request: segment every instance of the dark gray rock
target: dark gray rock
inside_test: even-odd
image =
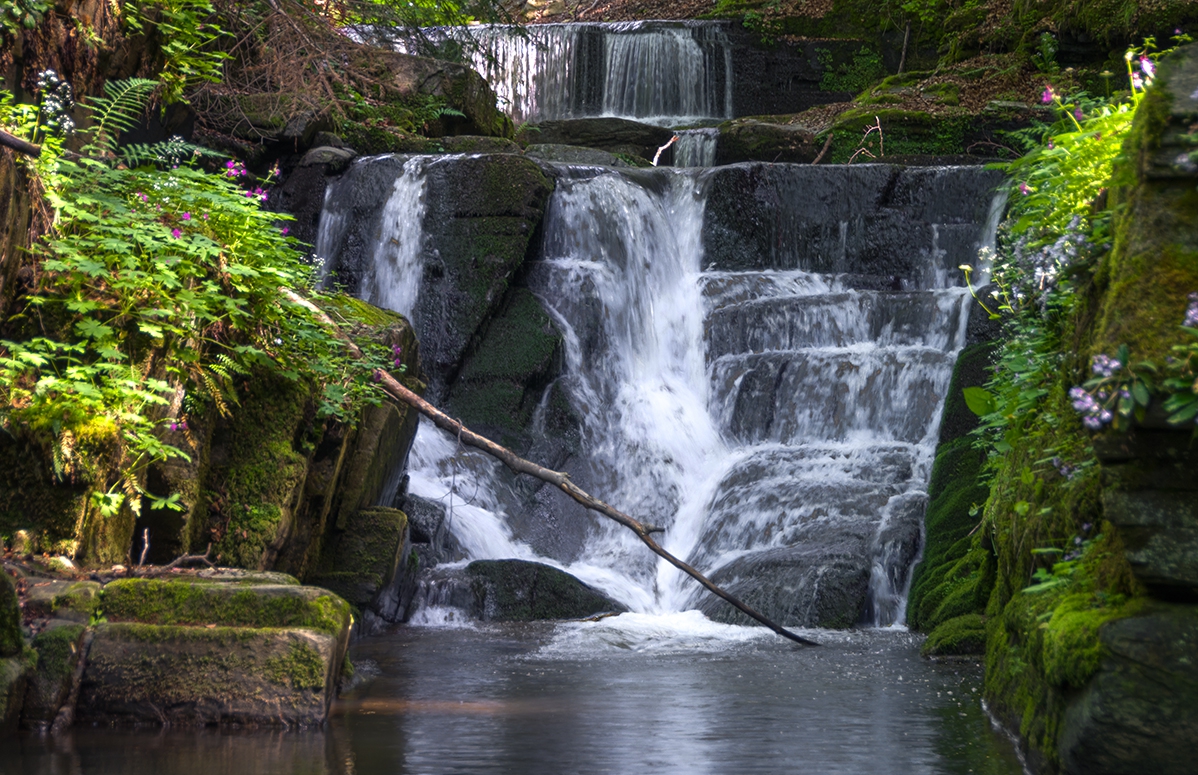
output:
[[[464,570],[474,594],[474,612],[477,617],[489,621],[524,621],[580,618],[600,613],[627,610],[622,605],[563,571],[537,563],[519,560],[481,560],[470,563]]]
[[[648,159],[652,159],[657,150],[672,138],[673,130],[620,118],[582,118],[576,119],[544,122],[529,128],[524,136],[541,144],[579,146],[615,153],[623,153]]]
[[[880,276],[901,279],[904,287],[925,287],[930,284],[929,272],[939,270],[958,274],[960,263],[976,264],[980,227],[989,215],[990,199],[976,193],[1000,185],[1002,173],[985,169],[911,168],[872,164],[841,168],[821,166],[752,163],[713,168],[702,178],[710,188],[703,229],[705,261],[719,269],[736,270],[787,269]]]
[[[1152,490],[1136,491],[1108,490],[1103,495],[1104,516],[1119,528],[1126,550],[1126,556],[1137,578],[1152,587],[1198,588],[1198,500],[1193,492]]]
[[[1198,651],[1198,607],[1158,604],[1142,615],[1109,623],[1100,630],[1100,639],[1108,654],[1097,674],[1079,695],[1071,699],[1065,712],[1059,739],[1059,752],[1064,772],[1073,775],[1125,775],[1129,773],[1152,773],[1156,775],[1188,775],[1195,770],[1194,741],[1198,739],[1198,662],[1193,658]]]
[[[618,167],[629,167],[629,164],[613,154],[599,149],[546,143],[529,145],[525,151],[526,156],[550,162],[581,165],[598,165]]]

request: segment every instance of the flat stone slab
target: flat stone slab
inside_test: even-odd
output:
[[[349,605],[338,596],[322,588],[290,585],[241,585],[198,581],[147,579],[124,579],[109,583],[104,590],[104,614],[109,621],[122,621],[161,625],[219,625],[225,627],[310,628],[337,637],[348,630],[351,615]]]
[[[343,646],[334,636],[313,629],[174,626],[163,626],[134,623],[108,623],[97,626],[81,688],[78,715],[82,723],[134,723],[180,726],[221,725],[308,727],[323,724],[342,668]]]
[[[29,578],[26,587],[23,612],[26,619],[41,618],[53,618],[66,619],[86,624],[93,613],[99,606],[100,593],[102,588],[100,583],[89,581],[58,580]]]

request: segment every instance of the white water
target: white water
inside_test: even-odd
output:
[[[675,150],[673,167],[709,167],[714,165],[719,134],[718,128],[701,128],[699,129],[681,130],[677,133],[679,138]]]
[[[425,31],[432,37],[469,35],[474,68],[489,82],[499,98],[499,106],[519,123],[597,116],[619,117],[665,125],[686,123],[705,118],[731,117],[731,49],[719,24],[633,23],[585,23],[520,26],[486,25]],[[401,41],[396,46],[403,51],[409,47]]]
[[[364,276],[359,295],[374,305],[400,313],[412,320],[423,272],[423,234],[422,225],[425,214],[425,185],[424,168],[430,158],[416,156],[405,162],[402,174],[395,179],[391,194],[385,204],[379,222],[380,226],[371,262],[371,271]]]

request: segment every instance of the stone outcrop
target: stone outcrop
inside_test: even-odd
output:
[[[625,611],[625,607],[567,573],[540,563],[511,559],[474,561],[463,569],[437,569],[423,579],[417,603],[421,605],[446,605],[466,611],[473,618],[485,621],[526,621],[576,619],[603,613]]]

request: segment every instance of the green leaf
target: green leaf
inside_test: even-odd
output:
[[[1132,385],[1131,392],[1136,402],[1142,406],[1148,406],[1150,399],[1149,393],[1145,385],[1141,382],[1136,382]]]
[[[81,336],[95,340],[110,339],[113,335],[113,329],[108,326],[91,319],[85,319],[78,322],[75,327]]]
[[[968,387],[963,390],[964,398],[967,406],[971,412],[980,417],[983,417],[996,412],[996,402],[993,394],[981,387]]]

